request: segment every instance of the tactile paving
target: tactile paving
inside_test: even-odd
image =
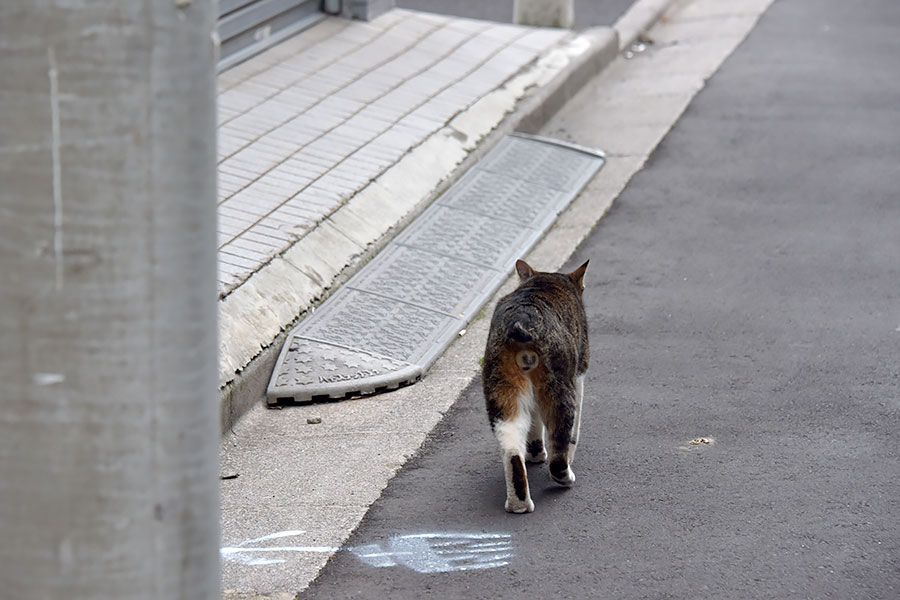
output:
[[[417,381],[512,272],[515,260],[527,252],[604,163],[602,152],[544,138],[514,133],[503,140],[329,299],[288,334],[268,386],[268,403],[347,398],[379,392]]]

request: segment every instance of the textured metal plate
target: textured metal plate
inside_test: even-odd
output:
[[[299,323],[288,335],[271,378],[267,394],[269,403],[351,397],[391,389],[417,381],[509,275],[516,260],[527,252],[603,164],[602,153],[556,141],[516,134],[507,137],[308,318]]]

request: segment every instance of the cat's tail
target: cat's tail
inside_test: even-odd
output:
[[[516,320],[510,327],[508,333],[509,339],[521,343],[527,343],[533,341],[533,334],[521,323],[523,322]]]
[[[522,371],[527,373],[536,367],[539,362],[538,354],[533,350],[525,348],[516,352],[516,363]],[[514,321],[508,332],[508,339],[522,344],[526,344],[534,341],[534,335],[519,321]]]

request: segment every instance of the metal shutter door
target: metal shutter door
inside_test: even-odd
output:
[[[236,64],[310,26],[324,17],[320,0],[219,0],[218,32],[221,43],[220,58],[218,66],[219,72]]]

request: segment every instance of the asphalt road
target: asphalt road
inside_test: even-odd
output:
[[[591,258],[587,294],[593,359],[586,382],[585,413],[572,490],[556,488],[541,467],[528,468],[536,510],[527,516],[505,514],[503,477],[495,442],[489,431],[478,380],[468,388],[419,454],[393,480],[342,551],[331,560],[303,598],[814,598],[894,600],[900,596],[900,271],[900,133],[900,5],[893,1],[779,0],[711,80],[567,267]],[[701,436],[714,443],[690,444]]]
[[[500,22],[512,22],[514,0],[395,0],[398,7],[463,17],[482,19]],[[575,0],[575,28],[586,28],[592,26],[610,26],[633,4],[635,0]]]

